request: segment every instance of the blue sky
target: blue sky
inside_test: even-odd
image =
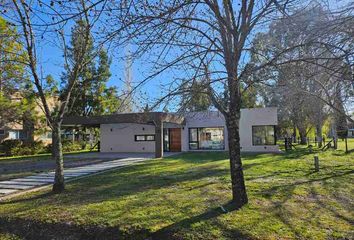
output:
[[[54,40],[48,39],[49,41],[44,40],[40,40],[39,44],[38,53],[42,67],[43,76],[50,74],[56,79],[59,80],[63,69],[63,64],[62,51],[55,45],[49,42]],[[122,91],[124,83],[124,61],[120,60],[126,49],[123,48],[113,48],[109,49],[109,53],[112,57],[111,71],[112,75],[108,83],[109,86],[116,86],[120,92]],[[158,98],[162,93],[160,83],[166,80],[172,80],[173,75],[173,71],[166,71],[166,72],[156,77],[147,84],[144,85],[137,94],[137,98],[142,93],[144,98],[151,98],[149,99]],[[133,77],[133,84],[139,82],[145,78],[149,72],[151,66],[145,60],[137,60],[133,65],[132,73]],[[330,4],[331,7],[336,7],[350,2],[346,0],[340,0],[337,2]],[[67,31],[69,31],[71,27],[67,26]],[[146,104],[140,104],[143,106]]]

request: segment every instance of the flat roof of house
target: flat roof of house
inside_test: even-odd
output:
[[[144,113],[122,113],[110,115],[92,116],[68,116],[64,118],[62,125],[65,127],[86,126],[87,127],[98,127],[102,124],[127,123],[151,124],[155,124],[158,122],[166,122],[178,124],[184,124],[184,117],[176,114],[160,112],[148,112]]]

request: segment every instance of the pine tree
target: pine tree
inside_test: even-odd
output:
[[[117,96],[117,91],[115,87],[107,87],[107,83],[111,76],[110,69],[111,61],[106,50],[102,49],[96,52],[93,46],[93,41],[92,36],[90,36],[89,45],[85,57],[89,62],[81,72],[78,81],[73,90],[73,97],[69,104],[69,110],[67,115],[71,115],[86,116],[108,114],[116,112],[120,102]],[[78,20],[74,28],[71,41],[70,56],[69,56],[72,61],[77,61],[76,52],[80,52],[81,42],[83,41],[81,32],[85,31],[85,22],[82,20]],[[67,75],[65,72],[62,77],[62,81],[66,79]]]

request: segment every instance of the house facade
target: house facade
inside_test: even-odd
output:
[[[213,112],[193,112],[180,115],[165,113],[137,113],[119,114],[107,116],[89,117],[75,117],[64,119],[64,125],[69,126],[77,126],[82,125],[100,127],[100,152],[126,152],[155,153],[157,157],[163,156],[163,152],[207,151],[228,151],[228,134],[225,120],[221,112]],[[277,124],[277,108],[252,108],[252,109],[241,109],[240,132],[240,137],[241,151],[246,152],[280,152],[276,143],[275,127]]]
[[[45,144],[50,144],[52,141],[51,136],[51,132],[49,128],[46,123],[45,116],[43,112],[42,107],[37,100],[33,109],[31,109],[36,116],[36,120],[33,121],[29,119],[24,118],[20,121],[16,122],[11,122],[0,125],[0,143],[6,140],[20,140],[24,142],[42,141]],[[17,92],[11,96],[11,101],[16,102],[21,102],[22,98],[21,93]],[[50,108],[53,108],[55,104],[55,98],[49,98],[48,103]]]

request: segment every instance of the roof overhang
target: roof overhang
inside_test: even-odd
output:
[[[176,114],[167,113],[159,112],[149,112],[145,113],[123,113],[111,115],[91,116],[86,117],[84,116],[68,116],[64,118],[62,125],[64,127],[78,127],[82,126],[87,127],[98,127],[102,124],[128,123],[149,124],[155,124],[159,122],[166,122],[184,125],[185,121],[184,117]]]

